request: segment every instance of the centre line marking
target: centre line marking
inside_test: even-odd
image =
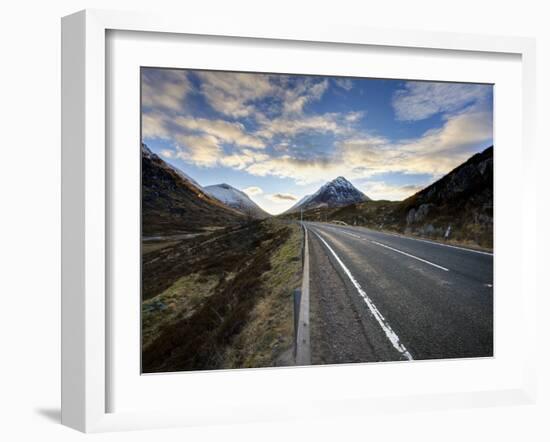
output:
[[[353,276],[350,271],[335,252],[321,236],[315,231],[313,231],[317,237],[318,237],[331,253],[342,268],[358,292],[365,302],[387,337],[395,349],[407,360],[414,360],[411,354],[401,342],[397,334],[393,330],[385,318],[378,309],[362,288],[358,282]]]
[[[489,256],[494,256],[493,252],[488,252],[454,245],[442,243],[425,239],[419,238],[410,237],[405,235],[386,232],[382,233],[386,235],[394,236],[400,238],[408,239],[409,240],[422,242],[438,246],[446,247],[464,251],[469,252],[481,254]],[[377,233],[381,233],[383,232],[375,232]]]
[[[349,236],[351,236],[355,238],[362,239],[362,237],[358,235],[345,231],[336,229],[333,229],[337,232],[345,234]]]
[[[409,257],[420,261],[440,269],[445,271],[449,271],[449,269],[431,262],[426,260],[410,254],[394,248],[378,242],[376,241],[370,240],[371,243],[375,244],[393,251],[404,255]]]

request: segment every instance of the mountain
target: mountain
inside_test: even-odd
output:
[[[435,182],[403,201],[369,201],[352,204],[335,209],[311,210],[303,215],[305,220],[316,220],[342,221],[352,225],[360,225],[375,229],[380,229],[435,239],[446,240],[489,248],[493,247],[493,146],[480,153],[476,154]]]
[[[303,210],[305,211],[313,209],[342,207],[347,205],[371,200],[371,199],[356,188],[344,177],[340,176],[324,185],[312,195],[304,197],[284,213],[294,213]]]
[[[226,205],[239,211],[248,216],[261,219],[269,217],[270,215],[262,209],[253,201],[249,198],[247,194],[227,184],[223,183],[221,184],[208,186],[204,187],[204,191]]]
[[[142,143],[142,235],[147,236],[159,236],[186,233],[200,232],[214,228],[236,225],[245,221],[243,214],[225,205],[205,192],[203,188],[195,181],[179,170],[167,163],[149,149],[146,145]]]
[[[466,234],[480,242],[482,237],[492,245],[493,225],[493,145],[482,152],[475,155],[440,179],[419,192],[403,201],[399,210],[404,219],[404,224],[408,230],[415,231],[425,234],[443,234],[443,236]]]

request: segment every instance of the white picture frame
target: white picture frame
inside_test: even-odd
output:
[[[461,393],[442,392],[423,394],[317,400],[284,408],[242,403],[235,407],[236,413],[212,414],[199,410],[193,416],[177,410],[118,412],[108,412],[108,394],[112,386],[109,382],[108,369],[112,356],[107,338],[110,314],[106,290],[108,284],[107,251],[110,239],[106,223],[109,213],[107,136],[106,131],[108,85],[106,79],[107,48],[106,37],[108,31],[129,31],[271,40],[275,41],[338,44],[343,48],[347,45],[367,45],[381,48],[426,49],[445,51],[467,51],[481,55],[485,53],[512,54],[521,57],[522,92],[521,127],[521,151],[523,180],[521,221],[521,306],[523,314],[518,319],[526,336],[534,336],[535,326],[528,318],[536,316],[536,294],[534,270],[528,263],[536,244],[534,227],[536,198],[534,174],[530,174],[535,160],[534,140],[535,76],[535,44],[533,39],[408,31],[352,28],[340,25],[312,24],[295,28],[245,22],[212,22],[201,17],[185,18],[138,13],[87,10],[62,18],[62,343],[62,424],[86,432],[193,425],[221,422],[238,422],[346,414],[362,414],[381,409],[389,412],[418,409],[481,406],[533,402],[536,392],[534,352],[534,340],[527,340],[525,350],[519,356],[524,367],[521,384],[507,388],[487,390],[479,389]],[[255,412],[245,415],[247,409]]]

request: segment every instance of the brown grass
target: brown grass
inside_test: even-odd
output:
[[[288,365],[292,364],[293,334],[293,290],[301,284],[301,249],[302,233],[297,225],[291,225],[291,237],[272,255],[270,262],[271,270],[263,274],[261,278],[261,286],[264,293],[252,311],[246,324],[226,352],[224,359],[224,366],[228,368],[257,367]]]
[[[158,298],[173,301],[173,309],[163,308],[159,316],[144,318],[144,346],[142,356],[143,372],[155,372],[223,368],[260,364],[273,365],[292,340],[292,285],[297,281],[295,267],[301,263],[296,257],[300,252],[298,228],[276,221],[266,220],[252,223],[246,227],[215,236],[198,244],[194,241],[163,249],[155,256],[147,255],[147,261],[144,265],[144,287],[163,287],[161,293],[146,297],[143,306],[149,306]],[[164,269],[161,274],[150,274],[151,269]],[[171,284],[159,284],[158,280],[164,277]],[[147,277],[156,280],[155,284],[146,284]]]

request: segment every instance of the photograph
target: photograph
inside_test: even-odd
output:
[[[141,140],[135,142],[141,156],[141,370],[143,374],[211,370],[493,357],[494,302],[493,297],[493,85],[418,79],[365,78],[298,73],[239,72],[141,66],[140,71]]]

